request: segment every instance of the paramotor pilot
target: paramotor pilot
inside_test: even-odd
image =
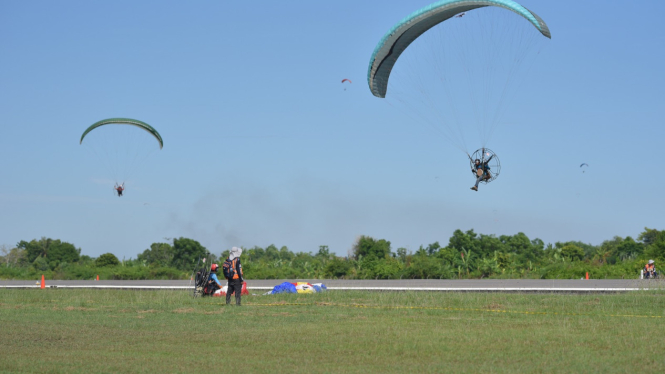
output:
[[[124,186],[124,181],[123,183],[119,185],[116,183],[114,187],[114,189],[117,193],[118,197],[122,197],[123,196]]]
[[[492,155],[486,160],[475,159],[473,169],[471,170],[476,176],[476,183],[471,189],[478,192],[478,186],[480,182],[484,180],[486,181],[491,179],[491,173],[490,168],[488,164],[490,160],[495,156]]]

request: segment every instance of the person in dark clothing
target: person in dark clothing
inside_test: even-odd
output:
[[[124,186],[124,181],[121,185],[115,184],[114,189],[117,193],[119,198],[123,196]]]
[[[471,170],[476,176],[476,183],[471,189],[478,192],[478,186],[481,181],[491,179],[491,175],[490,168],[488,164],[490,160],[495,156],[493,155],[486,160],[481,161],[480,159],[475,159],[473,169]]]
[[[230,304],[231,300],[231,294],[235,292],[236,305],[239,306],[241,305],[241,295],[244,275],[240,261],[240,256],[242,252],[242,249],[237,247],[233,247],[229,254],[229,258],[225,261],[225,265],[230,262],[230,267],[234,270],[232,271],[233,275],[229,278],[227,278],[228,282],[228,285],[226,293],[226,305]]]

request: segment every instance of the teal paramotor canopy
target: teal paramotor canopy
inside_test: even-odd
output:
[[[441,0],[416,11],[399,22],[385,34],[376,47],[371,57],[368,69],[368,81],[369,87],[374,96],[384,98],[387,91],[388,80],[393,67],[399,57],[414,40],[431,28],[461,13],[488,6],[493,6],[507,9],[516,13],[534,25],[543,36],[551,38],[549,29],[544,21],[534,13],[512,0]]]
[[[132,125],[140,128],[148,132],[158,140],[161,149],[163,146],[163,141],[161,135],[151,126],[144,122],[138,120],[126,118],[111,118],[96,122],[86,129],[82,135],[80,140],[80,144],[82,144],[83,140],[88,133],[97,128],[101,126],[112,124],[123,124]]]

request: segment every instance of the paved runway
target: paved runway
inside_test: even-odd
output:
[[[621,292],[651,289],[665,289],[665,282],[633,279],[629,280],[614,279],[596,280],[546,280],[524,279],[498,280],[494,279],[478,280],[323,280],[304,279],[300,280],[247,280],[249,290],[271,290],[275,285],[285,282],[305,281],[312,283],[323,283],[331,290],[403,291],[475,292]],[[125,281],[121,280],[84,281],[78,280],[46,280],[46,287],[65,288],[95,288],[118,289],[178,289],[182,290],[191,289],[190,281],[150,280]],[[37,288],[40,284],[36,281],[0,281],[0,288]]]

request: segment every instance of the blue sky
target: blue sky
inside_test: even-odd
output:
[[[660,26],[665,3],[660,1],[564,1],[525,0],[520,3],[547,20],[553,40],[530,72],[530,82],[539,88],[519,91],[490,147],[501,156],[503,170],[500,179],[474,193],[464,154],[423,127],[409,123],[370,93],[366,83],[367,63],[376,43],[393,24],[429,1],[366,0],[325,2],[295,1],[284,2],[72,1],[0,1],[0,245],[47,236],[72,242],[91,257],[110,251],[121,257],[134,257],[155,241],[182,236],[194,238],[216,253],[233,246],[286,245],[294,251],[316,251],[319,245],[329,245],[332,251],[344,256],[358,235],[370,235],[413,250],[435,241],[446,242],[456,228],[498,235],[522,232],[547,242],[575,240],[597,244],[615,235],[636,236],[645,226],[662,229],[665,173],[660,172],[660,147],[665,134],[663,123],[665,38]],[[77,143],[82,131],[95,121],[111,117],[138,118],[156,127],[164,138],[164,148],[147,159],[128,185],[125,198],[112,196],[108,172]],[[354,80],[345,92],[339,84],[342,78]],[[582,161],[591,165],[585,174],[578,170]]]

